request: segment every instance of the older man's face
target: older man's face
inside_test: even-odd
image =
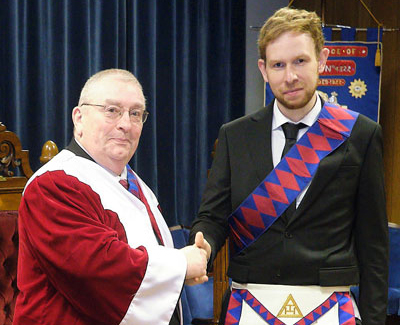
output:
[[[129,161],[137,149],[143,125],[141,122],[135,122],[130,119],[128,109],[145,109],[145,100],[141,89],[133,83],[116,78],[108,78],[96,83],[90,93],[89,98],[90,104],[105,105],[117,105],[125,110],[121,118],[116,120],[110,120],[106,116],[103,108],[89,105],[74,108],[73,117],[76,130],[75,135],[80,142],[96,162],[117,174],[121,173],[124,167]]]

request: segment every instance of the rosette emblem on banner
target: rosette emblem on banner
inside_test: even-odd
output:
[[[382,44],[377,41],[382,39],[382,34],[378,37],[378,28],[368,28],[366,41],[355,41],[356,28],[345,28],[341,30],[341,41],[331,41],[332,37],[332,28],[324,28],[325,41],[325,47],[329,48],[330,52],[324,72],[320,76],[317,90],[321,97],[326,101],[348,108],[365,115],[375,121],[379,121],[380,97],[381,73],[381,65],[376,66],[376,62],[377,48],[379,48],[379,54],[382,55]],[[274,97],[267,82],[266,84],[265,91],[265,104],[267,105]],[[382,56],[379,57],[377,61],[381,61]],[[383,32],[380,28],[379,33]]]

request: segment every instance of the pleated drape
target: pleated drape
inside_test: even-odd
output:
[[[24,149],[29,149],[31,164],[35,170],[39,167],[39,158],[42,144],[49,139],[54,140],[61,149],[66,146],[72,136],[71,111],[78,101],[80,90],[88,77],[99,70],[115,67],[128,69],[134,73],[142,83],[150,116],[144,127],[138,150],[131,162],[132,166],[154,191],[158,197],[166,219],[169,225],[182,224],[189,225],[196,215],[202,191],[211,162],[210,153],[219,128],[223,123],[244,114],[245,0],[103,0],[3,0],[0,5],[1,82],[0,119],[9,130],[16,132],[20,138]]]

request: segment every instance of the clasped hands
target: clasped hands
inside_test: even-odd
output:
[[[181,249],[185,256],[187,260],[187,267],[185,284],[190,285],[194,285],[203,283],[208,281],[207,270],[207,262],[210,257],[211,253],[211,248],[208,242],[205,240],[202,232],[197,232],[195,238],[195,242],[192,246],[187,246]]]

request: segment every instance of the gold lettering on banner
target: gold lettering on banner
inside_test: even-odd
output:
[[[279,318],[301,318],[304,316],[303,315],[292,295],[290,293],[286,300],[279,312],[277,316]]]

